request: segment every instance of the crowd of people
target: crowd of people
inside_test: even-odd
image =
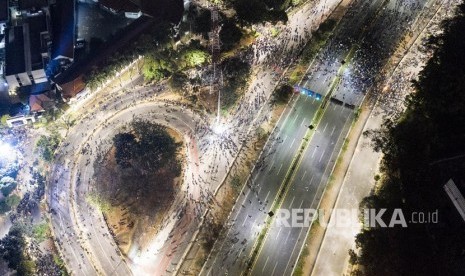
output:
[[[260,36],[244,58],[260,68],[248,92],[241,99],[228,118],[217,122],[223,129],[216,132],[214,121],[205,115],[196,113],[184,104],[163,99],[165,113],[146,114],[164,120],[165,125],[170,125],[172,121],[181,118],[177,113],[192,112],[193,128],[184,132],[187,150],[191,159],[185,171],[185,188],[172,211],[175,215],[166,218],[159,231],[175,223],[163,245],[155,255],[162,251],[167,258],[178,252],[180,244],[186,246],[205,213],[215,202],[214,192],[233,162],[246,162],[247,158],[243,156],[235,159],[240,150],[255,134],[254,129],[270,118],[268,100],[285,67],[289,65],[302,50],[316,27],[323,8],[316,6],[306,12],[305,16],[300,18],[305,24],[277,26],[279,33],[276,37],[268,35]],[[350,76],[343,77],[341,83],[342,87],[351,86],[354,93],[360,93],[373,85],[375,77],[385,61],[399,44],[400,36],[409,30],[404,26],[411,22],[422,8],[425,1],[395,1],[395,5],[383,12],[383,16],[372,25],[364,37],[354,37],[348,26],[353,24],[361,29],[365,27],[358,14],[370,14],[369,9],[373,8],[371,1],[355,0],[348,12],[338,32],[320,54],[317,61],[310,74],[321,71],[324,78],[336,74],[342,53],[348,52],[355,42],[359,45],[354,56]],[[62,176],[65,181],[69,179],[72,168],[78,168],[78,177],[90,178],[89,174],[82,176],[82,168],[91,167],[111,146],[111,138],[102,135],[118,128],[126,123],[119,119],[102,118],[102,114],[116,113],[142,104],[151,102],[166,89],[166,85],[160,84],[148,88],[140,87],[131,91],[122,91],[110,94],[98,103],[94,104],[89,112],[85,112],[79,123],[84,131],[68,139],[87,140],[64,146],[58,157],[72,156],[79,148],[85,158],[82,158],[83,166],[74,159],[68,166],[56,167],[58,176]],[[80,225],[103,225],[103,221],[98,222],[92,215],[94,209],[85,202],[85,191],[81,191],[78,195],[78,204],[83,204],[79,217]],[[68,212],[67,208],[61,210],[60,194],[65,193],[67,185],[61,186],[56,183],[53,194],[57,200],[52,206],[58,212]],[[251,182],[246,185],[256,196],[258,211],[263,212],[268,200],[257,197],[258,184]],[[75,236],[64,230],[60,235],[60,240],[70,243]],[[77,234],[82,239],[91,239],[89,232]],[[258,170],[265,164],[259,160],[257,166]],[[134,111],[132,117],[142,116]],[[271,141],[281,139],[272,135]],[[66,221],[66,228],[73,227]],[[100,235],[105,236],[105,231],[101,230]],[[81,264],[86,257],[81,255]],[[84,179],[88,185],[90,180]]]

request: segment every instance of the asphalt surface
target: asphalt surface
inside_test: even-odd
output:
[[[281,207],[289,210],[306,208],[317,209],[323,192],[343,142],[343,138],[347,135],[353,114],[351,109],[331,102],[316,130],[317,132],[312,139],[300,166],[295,175],[293,184]],[[291,275],[296,264],[307,233],[310,227],[289,227],[273,225],[270,229],[252,271],[252,275]],[[416,16],[423,9],[407,9],[403,6],[399,6],[397,1],[378,2],[373,1],[369,11],[377,16],[374,21],[363,23],[367,26],[365,34],[370,35],[377,29],[379,36],[392,41],[385,41],[386,51],[385,56],[393,44],[401,38],[404,32],[399,32],[399,29],[390,28],[387,32],[383,24],[387,24],[387,14],[398,12],[401,18],[395,22],[400,23],[403,19]],[[360,93],[359,87],[348,81],[344,81],[355,68],[350,65],[341,71],[342,80],[335,90],[332,95],[342,102],[352,104],[360,104],[363,98],[363,93]],[[427,1],[412,1],[413,5],[420,2],[423,6]],[[358,62],[356,53],[353,62]],[[379,58],[384,58],[381,51]],[[365,38],[359,35],[360,40]],[[351,31],[347,33],[353,33],[355,29]],[[347,32],[339,32],[343,35]],[[367,85],[361,89],[370,87]],[[283,243],[282,237],[286,237]]]
[[[75,275],[94,275],[98,273],[117,275],[159,275],[173,272],[198,225],[211,193],[221,182],[235,153],[231,146],[247,138],[248,131],[267,117],[255,116],[274,87],[268,70],[264,70],[256,83],[264,93],[260,96],[258,90],[246,98],[238,109],[236,118],[230,120],[229,146],[222,142],[212,144],[201,142],[211,139],[207,136],[202,138],[193,129],[196,121],[201,121],[196,115],[176,107],[169,107],[153,102],[144,107],[135,103],[156,93],[152,90],[136,90],[132,93],[121,93],[116,99],[102,99],[98,106],[83,110],[80,114],[87,114],[87,118],[74,127],[57,156],[53,171],[49,203],[52,210],[52,226],[61,251],[65,256],[65,261]],[[153,120],[172,126],[200,148],[209,148],[209,154],[196,157],[189,153],[187,188],[192,184],[188,194],[195,197],[188,200],[183,196],[175,201],[171,210],[174,219],[169,220],[167,230],[156,237],[147,252],[141,252],[136,249],[130,253],[130,264],[121,256],[101,215],[88,204],[86,199],[92,179],[92,165],[98,153],[108,148],[107,138],[112,136],[121,125],[137,117],[149,116]],[[297,95],[278,123],[261,156],[243,193],[233,210],[226,238],[217,242],[201,273],[211,275],[239,275],[244,271],[256,237],[261,231],[268,211],[308,130],[308,126],[322,103],[312,98]],[[283,207],[301,208],[317,205],[347,131],[353,110],[330,101],[326,104],[326,110],[307,147],[283,203]],[[343,19],[335,37],[326,48],[323,55],[311,66],[304,86],[325,96],[337,76],[343,80],[338,83],[333,94],[341,101],[352,104],[359,103],[363,95],[360,89],[351,89],[350,65],[340,72],[341,64],[356,41],[361,35],[360,28],[369,27],[368,21],[382,6],[383,0],[369,1],[358,0],[350,9],[349,16]],[[308,228],[281,229],[272,225],[252,272],[257,275],[287,275],[291,273]],[[186,215],[176,219],[180,208],[187,208]],[[200,181],[211,189],[200,189]],[[109,114],[108,110],[118,111],[118,114]],[[202,158],[202,165],[195,165]]]
[[[232,275],[240,274],[245,267],[245,262],[253,244],[253,240],[259,232],[267,215],[268,210],[277,194],[295,155],[316,112],[320,103],[314,99],[298,95],[291,104],[292,108],[287,109],[279,121],[266,146],[252,174],[245,190],[235,206],[231,216],[233,226],[229,229],[227,237],[224,241],[215,245],[220,247],[213,249],[227,254],[215,254],[216,257],[209,259],[204,267],[208,268],[204,272],[210,275],[224,274],[227,270]],[[232,265],[222,265],[227,261],[231,261]],[[265,187],[260,183],[267,183]]]
[[[356,106],[361,103],[366,89],[370,87],[371,81],[361,82],[353,72],[358,69],[350,63],[359,63],[361,58],[358,47],[368,35],[373,37],[374,33],[388,29],[389,33],[378,35],[385,40],[386,51],[378,53],[380,61],[387,56],[406,30],[396,33],[396,29],[388,26],[385,17],[387,13],[394,13],[405,16],[402,19],[416,15],[421,9],[410,9],[398,5],[398,1],[380,1],[354,1],[338,27],[337,31],[314,64],[309,69],[304,86],[325,96],[332,86],[333,81],[337,81],[331,95],[339,101],[328,101],[325,112],[312,137],[301,160],[300,165],[296,171],[281,207],[288,209],[317,208],[322,194],[352,121],[354,109],[346,106],[347,104]],[[308,129],[304,127],[300,129],[292,129],[291,138],[286,139],[285,144],[291,143],[290,147],[277,147],[272,156],[279,156],[266,159],[261,166],[262,159],[260,159],[252,177],[252,181],[247,183],[246,194],[238,202],[234,208],[228,224],[229,229],[224,239],[217,242],[201,273],[208,275],[239,275],[244,272],[256,238],[261,231],[271,204],[286,174],[280,172],[281,162],[287,161],[281,167],[288,169],[296,152],[292,140],[301,141]],[[308,231],[310,227],[278,227],[274,219],[252,269],[252,275],[291,275]],[[293,122],[292,118],[301,116],[302,109],[293,110],[292,106],[286,112],[286,118],[278,123],[277,131],[286,130]],[[265,168],[274,167],[277,159],[279,166],[276,176]],[[300,96],[294,104],[300,106],[307,96]],[[380,64],[369,69],[377,73],[380,68]],[[421,6],[424,2],[411,1],[413,5]],[[354,51],[352,60],[346,60],[351,51]],[[273,149],[273,138],[282,134],[278,132],[270,140]],[[316,111],[318,104],[310,108]],[[342,66],[345,62],[350,62],[347,66]]]
[[[274,155],[278,156],[277,159],[286,163],[279,163],[278,171],[281,173],[275,176],[268,171],[262,170],[262,166],[258,165],[252,175],[249,190],[244,199],[239,199],[230,218],[232,219],[228,225],[230,228],[225,239],[215,244],[214,250],[204,266],[203,274],[210,275],[226,274],[233,275],[240,275],[247,267],[247,263],[255,241],[262,229],[271,204],[267,204],[264,209],[263,205],[266,201],[273,202],[308,129],[308,125],[302,125],[299,129],[292,128],[285,135],[284,146],[263,152],[273,152],[272,159],[265,154],[266,159],[264,167],[273,167],[275,162]],[[312,202],[321,184],[326,183],[323,179],[329,159],[334,151],[335,145],[340,135],[347,117],[329,116],[325,114],[316,130],[310,145],[306,150],[302,160],[306,161],[317,155],[319,144],[311,145],[315,142],[323,144],[317,156],[319,165],[313,169],[319,174],[303,171],[309,176],[299,176],[307,181],[304,189],[305,193],[295,189],[285,197],[294,203],[295,197],[290,195],[300,193],[297,204],[303,204],[302,196]],[[328,60],[321,58],[310,68],[304,86],[324,96],[328,92],[340,66],[337,60]],[[277,133],[271,135],[270,142],[273,138],[283,136],[280,131],[289,129],[288,124],[292,124],[292,118],[307,117],[309,125],[321,104],[322,103],[301,94],[285,113],[284,120],[278,121]],[[328,44],[329,51],[339,53],[339,60],[343,60],[347,54],[347,49],[340,48],[338,41],[334,40]],[[288,243],[288,235],[286,232],[284,240],[274,239],[276,245],[281,246],[277,252],[287,252],[281,249],[285,246],[293,252],[295,243]],[[331,108],[339,107],[335,114],[347,115],[352,113],[352,110],[333,104],[329,104],[328,109],[332,113]],[[262,262],[259,257],[257,261],[258,275],[265,272],[263,268],[270,262],[268,256]],[[323,123],[324,133],[329,132],[331,140],[324,141],[324,137],[319,138],[319,128]],[[351,17],[347,19],[355,28],[360,27],[364,23]],[[276,268],[277,261],[272,259],[270,273]],[[297,107],[304,105],[310,105],[302,109],[294,109],[293,104]],[[296,233],[300,235],[302,229],[294,229],[294,237]],[[367,17],[364,9],[360,9],[363,17]],[[347,35],[348,30],[335,32]],[[290,259],[281,258],[281,260],[286,262]],[[285,172],[281,172],[281,167],[285,167]],[[301,167],[308,167],[304,162]],[[262,163],[262,159],[258,160],[258,164]],[[314,112],[308,114],[309,109]],[[299,141],[297,145],[292,141]],[[300,115],[303,111],[308,113]],[[325,179],[329,176],[325,174]],[[281,268],[285,270],[285,265]]]

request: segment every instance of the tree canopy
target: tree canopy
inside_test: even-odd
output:
[[[287,22],[287,15],[285,11],[290,4],[288,1],[280,0],[229,0],[231,3],[237,14],[238,20],[244,24],[254,24],[264,22],[270,22],[275,23],[279,21]]]
[[[393,208],[401,208],[407,220],[413,212],[430,212],[438,211],[438,223],[418,224],[408,224],[407,228],[387,228],[375,227],[364,229],[356,238],[357,254],[351,251],[351,262],[360,266],[353,275],[465,275],[465,261],[463,255],[465,248],[465,237],[463,233],[463,221],[442,187],[451,178],[461,184],[465,179],[465,160],[460,158],[441,162],[436,162],[465,153],[465,71],[463,67],[465,60],[465,4],[461,4],[454,18],[443,23],[444,32],[430,39],[430,49],[435,52],[419,75],[419,80],[413,83],[416,92],[405,99],[406,111],[399,117],[387,119],[380,130],[373,131],[366,133],[372,136],[374,148],[384,153],[381,165],[382,176],[376,193],[364,200],[361,207],[376,208],[388,208],[392,214]],[[386,215],[390,219],[390,213]]]
[[[130,132],[121,133],[116,135],[113,140],[116,151],[115,152],[115,157],[118,165],[124,168],[130,167],[137,168],[143,171],[155,171],[167,164],[176,160],[175,156],[179,146],[169,134],[164,126],[141,120],[136,120],[130,124]]]
[[[37,142],[36,147],[36,149],[42,159],[48,162],[52,161],[53,157],[54,157],[54,153],[58,146],[61,140],[61,136],[58,132],[54,131],[53,131],[50,136],[42,135]]]

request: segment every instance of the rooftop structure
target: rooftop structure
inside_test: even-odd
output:
[[[44,93],[44,94],[35,95],[31,95],[29,98],[29,102],[30,110],[32,113],[37,112],[41,112],[52,107],[53,107],[54,103],[53,100]]]
[[[10,91],[22,86],[28,86],[36,83],[47,82],[44,69],[46,63],[48,58],[47,44],[49,40],[49,34],[47,20],[46,16],[44,12],[40,12],[30,16],[26,16],[22,21],[22,25],[13,26],[6,30],[5,45],[6,50],[5,69],[5,74],[9,87]]]

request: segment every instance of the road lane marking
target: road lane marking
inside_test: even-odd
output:
[[[298,113],[295,118],[293,122],[293,124],[294,124],[299,116],[299,113]]]
[[[289,255],[289,260],[285,268],[284,275],[285,273],[286,272],[289,265],[292,259],[292,257],[294,254],[294,252],[298,243],[298,242],[295,242],[295,244],[292,251],[290,257]],[[303,230],[306,227],[302,227],[297,238],[297,241],[299,240]]]
[[[257,173],[253,179],[252,183],[255,183],[257,178],[259,174]]]
[[[248,218],[248,214],[244,220],[243,224],[242,225],[243,228]]]
[[[301,208],[303,204],[304,200],[302,200],[298,209],[302,209]]]
[[[303,118],[301,124],[302,127],[305,121],[305,118]]]
[[[262,269],[262,274],[266,266],[269,259],[269,256],[268,256]]]
[[[266,202],[267,199],[270,193],[270,192],[269,190],[265,198],[264,202]]]
[[[288,208],[289,209],[290,209],[295,198],[295,197],[294,195]]]
[[[317,150],[317,149],[315,146],[314,152],[312,154],[311,158],[313,158]]]
[[[314,177],[314,176],[313,174],[310,180],[309,185],[311,185],[313,181]]]
[[[241,205],[241,206],[244,205],[245,201],[246,201],[248,196],[250,192],[250,188],[245,195],[244,198],[244,199]],[[234,219],[235,222],[238,216],[241,212],[239,210],[241,209],[235,209],[238,211]]]
[[[290,232],[292,231],[289,231],[285,240],[283,244],[286,244],[288,239],[290,235]]]
[[[275,238],[275,240],[277,240],[280,233],[282,229],[282,227],[279,227],[279,230]]]
[[[295,141],[295,138],[294,138],[290,146],[291,149]]]
[[[283,143],[286,141],[287,137],[287,136],[286,134],[284,140],[283,138]]]
[[[283,164],[281,163],[280,167],[277,173],[278,176],[280,172],[281,171]]]
[[[345,107],[341,106],[341,110],[340,114],[342,114],[344,110],[344,108]]]
[[[323,149],[323,151],[320,157],[319,162],[321,162],[321,161],[326,149]]]
[[[278,263],[279,262],[276,262],[272,272],[271,276],[273,276]]]
[[[273,157],[272,164],[271,162],[269,170],[271,170],[273,167],[273,165],[275,161],[275,160]]]
[[[323,130],[323,134],[324,133],[328,125],[328,122],[327,122]]]
[[[301,179],[301,182],[303,180],[307,172],[308,171],[305,171]]]

